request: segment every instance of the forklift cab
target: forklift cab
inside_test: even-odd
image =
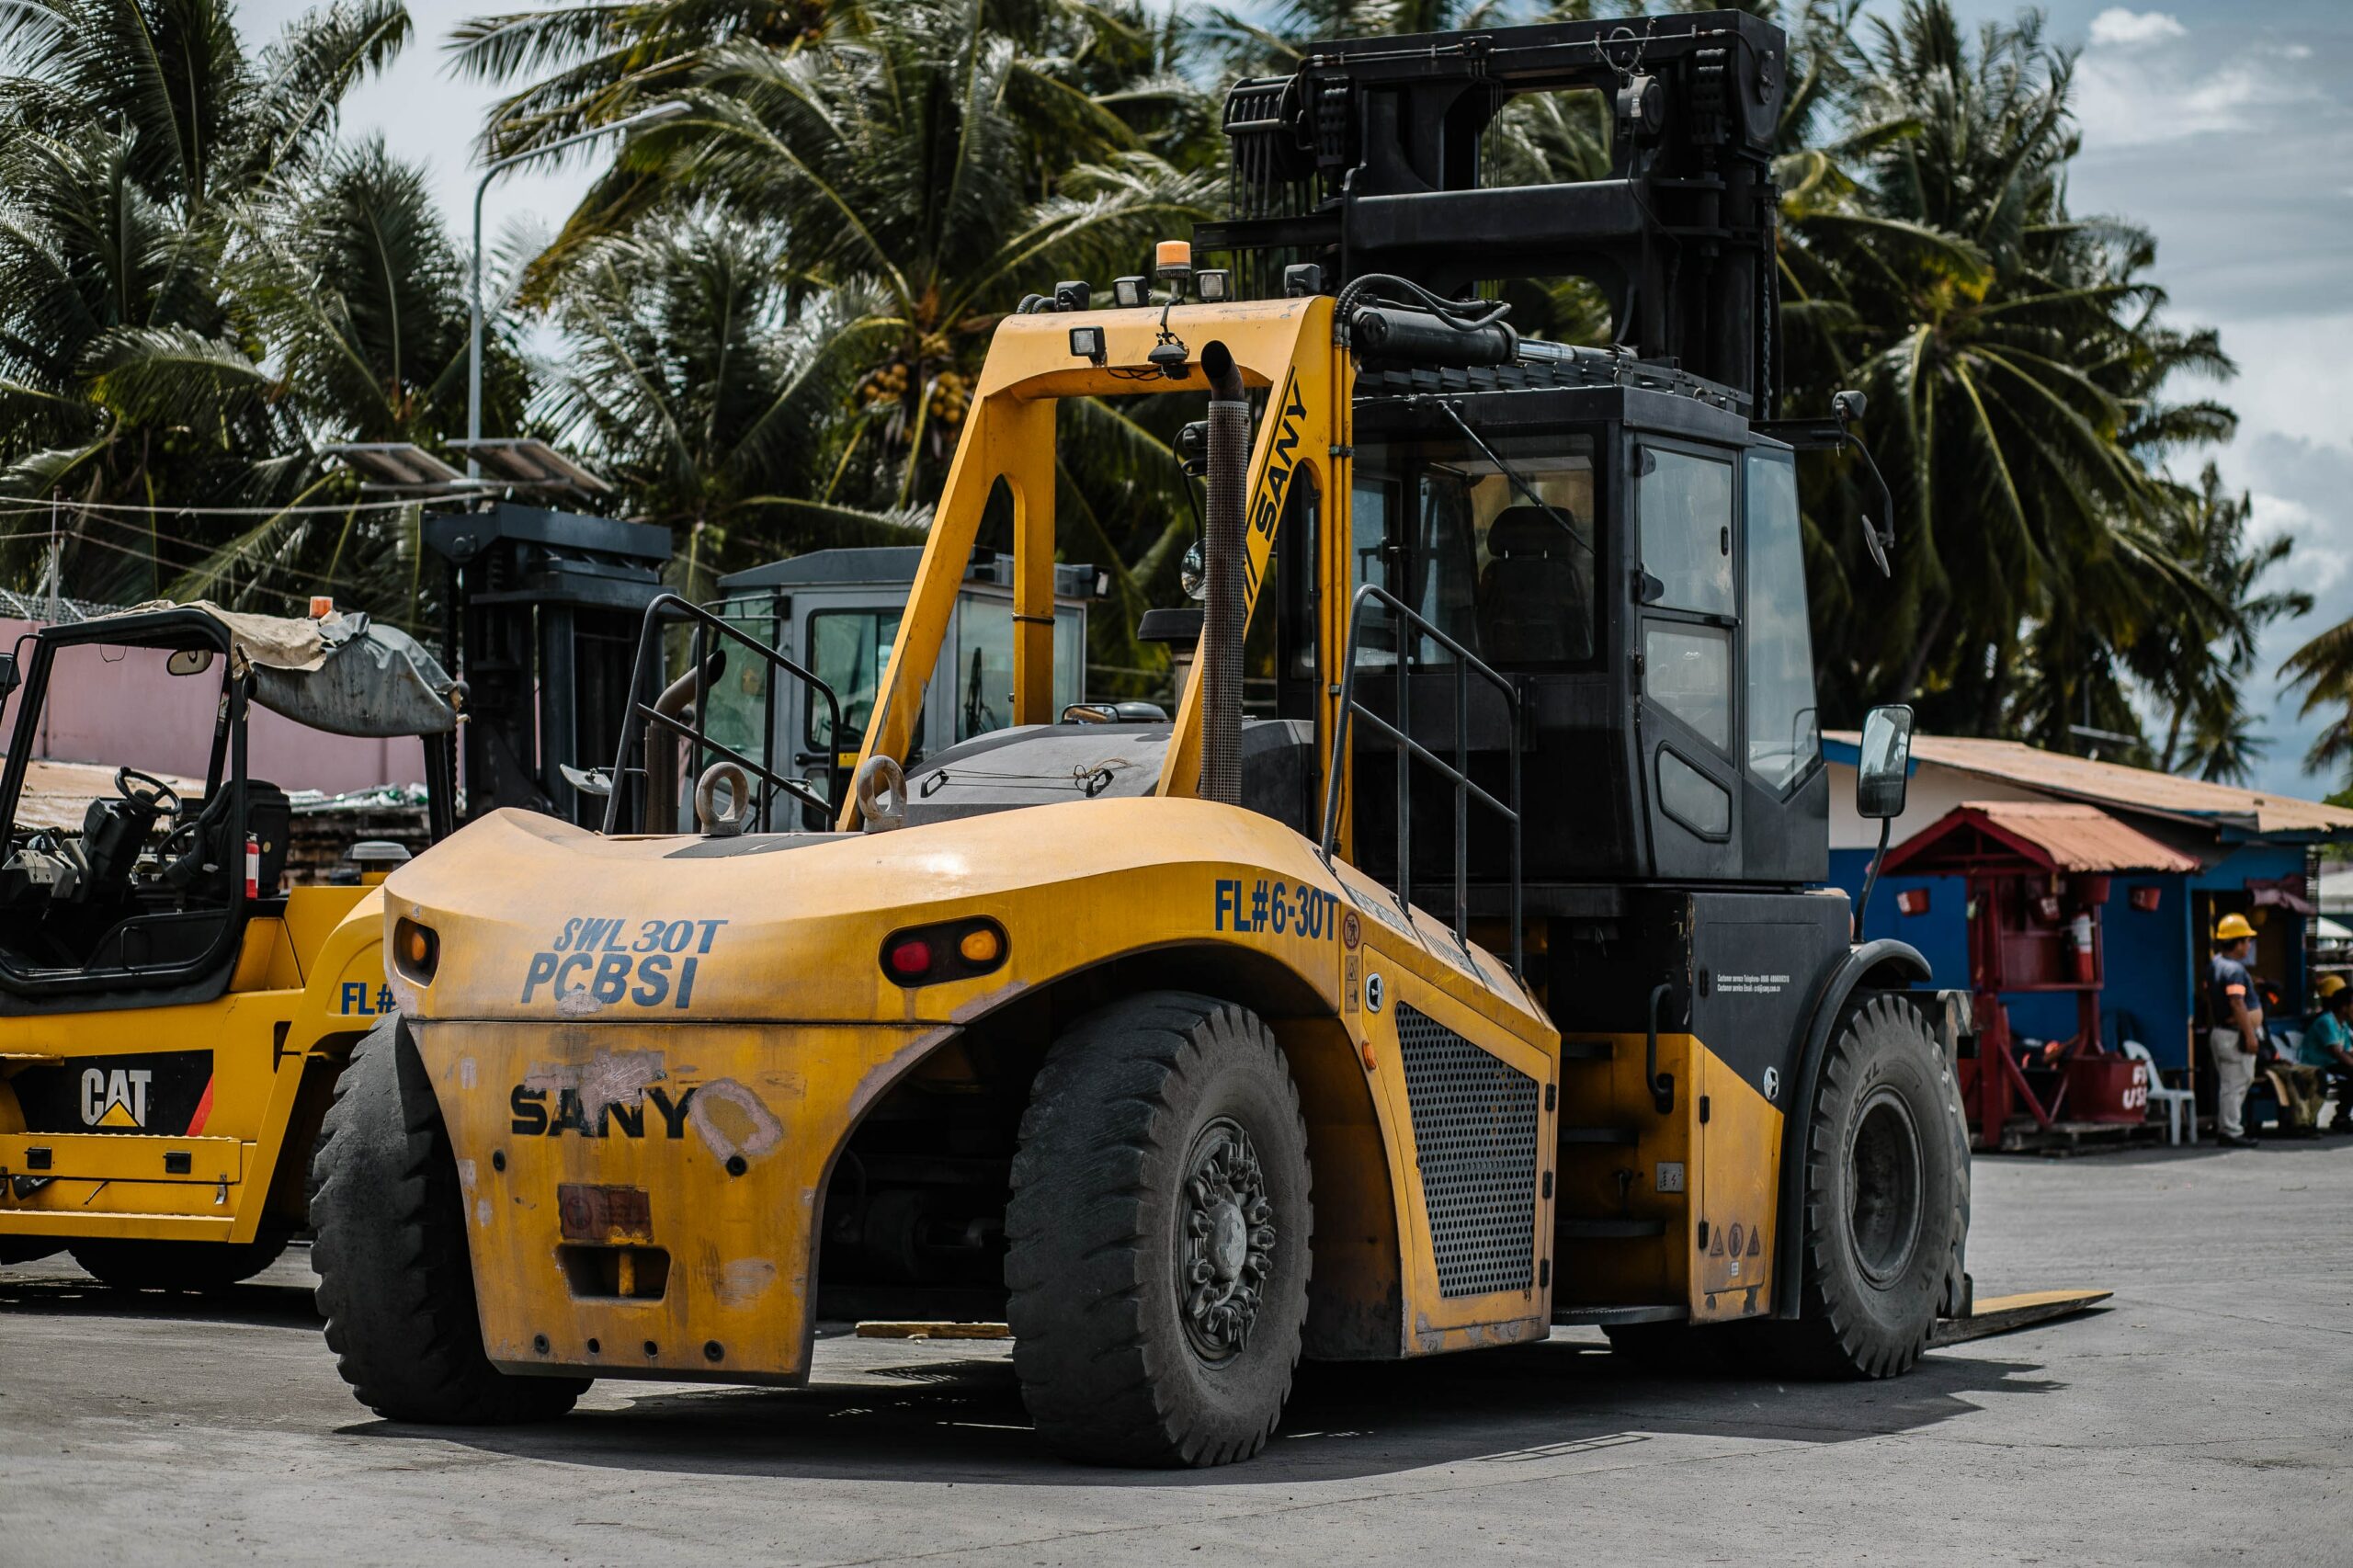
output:
[[[0,1014],[65,1012],[207,1000],[230,988],[249,922],[258,915],[278,915],[292,812],[286,790],[250,773],[246,732],[256,702],[308,726],[347,734],[441,734],[454,726],[446,675],[406,634],[370,626],[364,616],[332,615],[319,621],[243,616],[193,604],[47,628],[21,639],[0,676],[16,699],[0,803]],[[77,712],[109,701],[159,713],[156,756],[201,750],[202,776],[46,761],[40,754],[70,751]],[[427,778],[439,836],[449,794],[443,780]],[[447,755],[427,744],[429,775]]]
[[[817,690],[805,681],[774,678],[776,668],[763,660],[737,659],[711,684],[708,737],[750,756],[761,756],[764,722],[774,724],[777,756],[817,795],[838,806],[831,779],[853,761],[891,656],[923,551],[912,546],[821,550],[722,577],[718,614],[757,643],[807,666],[839,702],[839,728]],[[1012,724],[1013,676],[1012,559],[983,551],[970,562],[915,730],[909,763]],[[1058,564],[1053,571],[1054,706],[1057,712],[1084,700],[1087,602],[1096,578],[1090,565]],[[830,816],[804,804],[802,826],[817,831],[830,825]]]
[[[1668,388],[1559,386],[1542,367],[1495,367],[1459,372],[1469,385],[1440,398],[1420,389],[1426,372],[1373,362],[1358,377],[1356,440],[1347,509],[1354,587],[1380,587],[1513,683],[1522,696],[1522,766],[1535,790],[1523,861],[1531,884],[1626,879],[1802,884],[1826,875],[1827,777],[1820,758],[1793,450],[1733,411],[1722,391],[1668,370],[1648,374],[1686,383]],[[1369,619],[1357,646],[1358,686],[1376,711],[1392,716],[1401,658],[1413,708],[1449,729],[1457,680],[1447,646],[1431,635],[1401,640],[1395,618]],[[1281,712],[1311,718],[1317,697],[1315,608],[1303,595],[1284,594]],[[1499,696],[1469,687],[1472,776],[1500,797],[1507,770],[1508,718]],[[1392,871],[1395,794],[1368,790],[1356,797],[1355,835],[1376,875]],[[1415,809],[1416,872],[1438,874],[1451,857],[1450,802],[1428,790]],[[1313,506],[1295,506],[1286,523],[1284,578],[1313,581]],[[1473,860],[1498,864],[1500,823],[1473,828]]]

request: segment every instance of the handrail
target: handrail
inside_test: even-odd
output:
[[[1352,720],[1358,714],[1397,744],[1397,898],[1410,910],[1412,881],[1410,815],[1412,762],[1419,758],[1452,782],[1454,800],[1454,932],[1468,958],[1467,918],[1468,869],[1467,810],[1472,799],[1506,819],[1510,831],[1509,877],[1512,972],[1523,974],[1519,717],[1521,696],[1513,683],[1385,588],[1367,582],[1353,596],[1331,755],[1326,770],[1320,854],[1328,865],[1336,844],[1342,769]],[[1415,632],[1435,642],[1453,655],[1455,680],[1455,760],[1451,765],[1410,736],[1410,674]],[[1509,718],[1509,804],[1501,801],[1468,778],[1468,677],[1475,672],[1504,697]],[[1392,610],[1400,631],[1397,662],[1397,723],[1392,725],[1357,699],[1358,655],[1370,607],[1378,602]]]
[[[758,762],[708,735],[709,694],[704,671],[703,638],[712,631],[743,645],[778,669],[797,677],[823,698],[829,710],[832,734],[841,733],[839,699],[824,680],[780,652],[760,642],[709,609],[665,590],[647,605],[631,678],[629,709],[622,725],[602,831],[608,835],[618,832],[625,780],[634,774],[642,778],[646,769],[628,766],[633,739],[641,745],[650,743],[649,728],[657,725],[703,751],[715,752],[765,782],[758,802],[758,832],[771,831],[771,807],[778,790],[828,815],[836,808],[801,781],[776,769],[776,724],[773,689],[769,691],[762,721],[762,757]],[[657,659],[660,632],[674,619],[696,624],[695,670],[698,676],[694,723],[689,725],[645,702],[650,661]],[[838,795],[840,768],[828,767]]]

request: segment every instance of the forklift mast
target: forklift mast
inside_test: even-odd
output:
[[[1405,604],[1511,682],[1517,702],[1481,681],[1464,687],[1472,778],[1500,800],[1518,752],[1531,794],[1517,850],[1502,822],[1472,822],[1457,842],[1444,790],[1357,791],[1352,823],[1362,865],[1394,884],[1436,890],[1468,853],[1472,914],[1505,915],[1513,859],[1526,880],[1526,914],[1639,928],[1641,886],[1796,889],[1827,875],[1828,779],[1820,759],[1793,451],[1774,408],[1775,194],[1769,163],[1784,96],[1786,41],[1769,22],[1729,12],[1315,44],[1293,76],[1237,84],[1223,115],[1233,154],[1230,216],[1196,231],[1199,247],[1233,257],[1237,293],[1332,291],[1336,333],[1357,363],[1347,494],[1324,503],[1329,544],[1287,518],[1279,712],[1304,719],[1340,674],[1324,670],[1309,584],[1318,549],[1352,551],[1355,580]],[[1599,93],[1610,129],[1607,178],[1496,187],[1488,142],[1515,97]],[[1374,711],[1439,752],[1454,747],[1458,683],[1444,642],[1391,629],[1344,673]],[[1480,283],[1574,277],[1591,281],[1612,304],[1612,342],[1591,347],[1524,336]]]
[[[466,822],[508,805],[540,811],[583,824],[603,820],[604,801],[585,799],[563,772],[566,765],[583,768],[611,756],[618,744],[638,635],[646,608],[663,590],[662,572],[672,552],[669,531],[658,527],[503,502],[485,510],[434,516],[424,526],[425,543],[447,566],[449,613],[442,659],[467,682],[467,722],[460,731]]]
[[[1613,304],[1616,346],[1652,364],[1678,367],[1733,392],[1744,413],[1768,418],[1773,403],[1775,191],[1768,168],[1786,85],[1786,41],[1777,27],[1742,12],[1539,25],[1314,44],[1294,75],[1241,82],[1229,92],[1223,119],[1232,151],[1229,220],[1196,231],[1199,247],[1235,255],[1242,298],[1272,293],[1286,265],[1315,264],[1328,288],[1390,274],[1449,298],[1481,281],[1577,276],[1592,280]],[[1584,90],[1602,94],[1613,123],[1608,178],[1529,187],[1488,187],[1484,137],[1515,97]]]

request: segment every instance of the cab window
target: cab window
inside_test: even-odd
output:
[[[1596,499],[1592,438],[1585,436],[1491,437],[1485,443],[1517,475],[1461,438],[1367,447],[1360,453],[1352,495],[1352,537],[1358,582],[1376,581],[1488,664],[1510,667],[1556,667],[1589,663],[1597,649]],[[1395,662],[1395,631],[1375,620],[1368,626],[1358,663],[1385,665]],[[1443,664],[1449,656],[1437,642],[1425,637],[1412,653],[1416,664]]]
[[[764,660],[725,639],[712,637],[707,645],[726,654],[724,668],[709,691],[706,733],[710,739],[756,759],[762,756],[769,713],[770,665]],[[732,597],[720,608],[722,619],[762,647],[776,647],[776,618],[769,597],[763,596]]]
[[[803,740],[810,750],[823,752],[856,746],[868,727],[882,673],[887,667],[901,619],[896,610],[844,610],[813,612],[807,623],[811,669],[835,694],[841,708],[842,733],[828,733],[829,715],[824,703],[813,696],[807,706]]]
[[[979,602],[965,599],[962,604],[959,664],[951,691],[956,717],[954,739],[959,743],[1010,725],[1014,686],[1014,627],[1009,606],[1000,601]]]
[[[1812,767],[1820,750],[1802,534],[1793,455],[1756,449],[1745,457],[1746,531],[1744,633],[1746,643],[1746,765],[1754,777],[1778,794]]]
[[[1643,691],[1650,699],[1689,726],[1722,754],[1732,754],[1732,619],[1734,609],[1732,551],[1733,466],[1728,460],[1662,447],[1643,446],[1635,450],[1636,498],[1645,613],[1643,629]]]

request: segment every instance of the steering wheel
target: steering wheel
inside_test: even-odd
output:
[[[176,791],[163,780],[126,767],[118,767],[114,782],[119,795],[141,811],[153,816],[170,815],[176,816],[180,812],[181,802]],[[147,790],[133,788],[140,783],[148,786]]]

